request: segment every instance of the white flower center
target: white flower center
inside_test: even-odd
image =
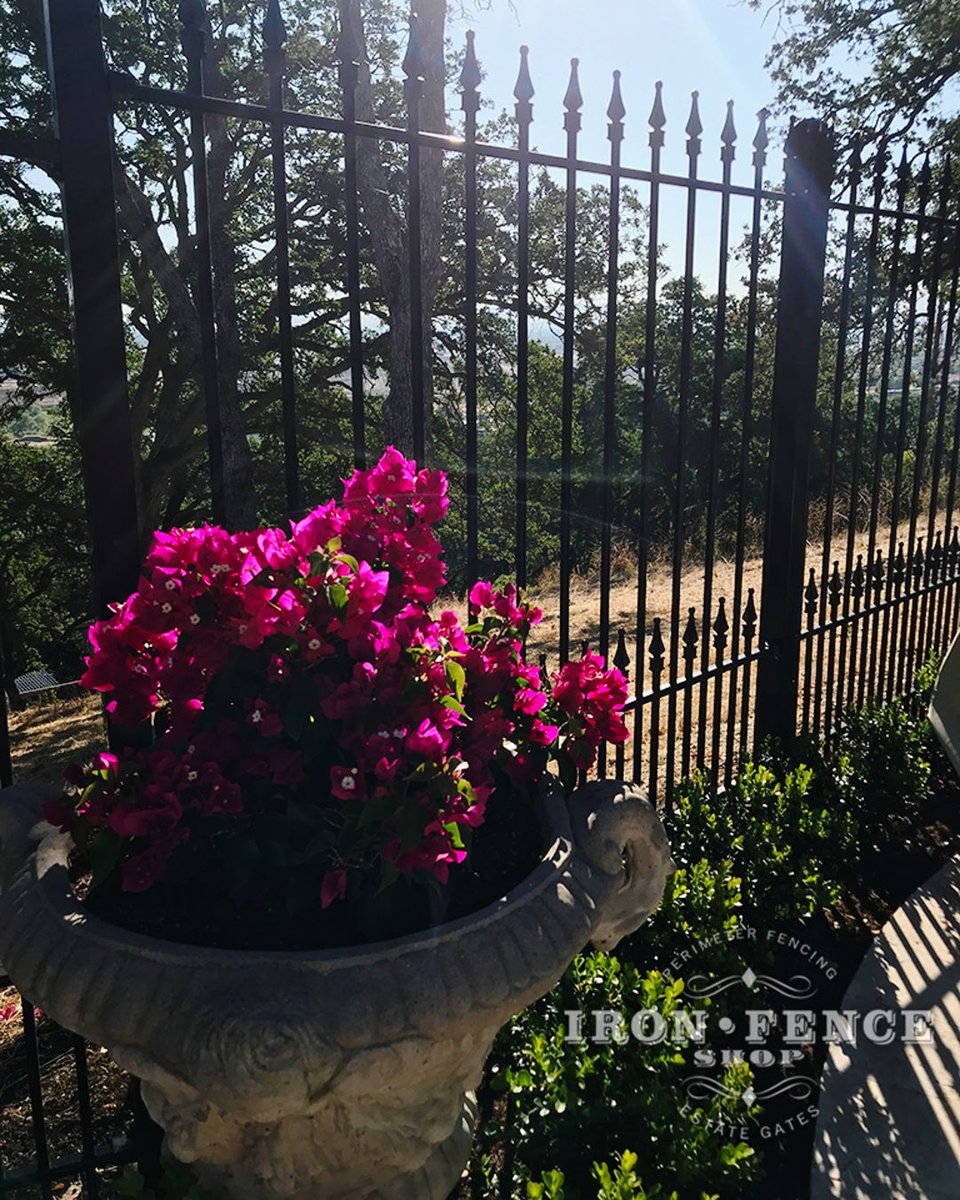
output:
[[[195,626],[200,623],[200,616],[195,613],[190,615],[190,623]]]

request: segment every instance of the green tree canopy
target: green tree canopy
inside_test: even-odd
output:
[[[885,137],[896,141],[908,138],[922,143],[939,155],[960,150],[960,6],[947,0],[780,0],[771,7],[779,23],[779,33],[766,62],[779,89],[778,103],[786,113],[807,109],[834,121],[846,140]],[[748,0],[753,8],[768,8],[766,0]]]

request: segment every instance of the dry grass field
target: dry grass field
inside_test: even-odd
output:
[[[104,744],[104,728],[97,697],[78,697],[30,706],[9,715],[15,778],[19,781],[56,781],[65,762],[81,757]],[[720,712],[723,723],[719,740],[721,761],[727,744],[726,724],[731,712],[729,671],[721,676],[719,706],[716,699],[717,679],[707,682],[702,723],[699,681],[690,689],[689,724],[684,721],[687,709],[684,691],[676,698],[675,774],[685,766],[684,746],[690,747],[690,765],[713,766],[714,711]],[[635,562],[624,552],[615,553],[610,599],[611,655],[618,629],[624,630],[631,680],[637,682],[637,591]],[[570,632],[574,649],[585,641],[596,648],[599,635],[600,591],[598,578],[575,577],[571,582]],[[659,560],[648,570],[645,632],[651,633],[656,616],[662,620],[662,635],[666,645],[663,683],[669,676],[673,579],[670,561]],[[544,619],[531,636],[529,651],[532,655],[547,654],[549,666],[555,666],[559,629],[559,596],[555,579],[546,578],[531,591],[544,611]],[[689,565],[681,572],[679,593],[680,635],[692,606],[699,622],[703,604],[704,572],[702,563]],[[733,561],[718,561],[713,570],[713,610],[724,597],[730,622],[737,568]],[[742,597],[745,604],[748,588],[755,588],[755,603],[759,612],[763,559],[755,555],[742,564]],[[649,777],[650,711],[643,714],[637,778],[644,781]],[[665,762],[670,706],[666,698],[660,703],[657,723],[661,757]],[[819,580],[822,563],[822,543],[810,541],[807,550],[807,569],[813,568]],[[839,559],[842,567],[846,556],[846,534],[834,537],[830,560]],[[870,538],[864,531],[855,536],[854,553],[866,555]],[[891,531],[880,529],[876,543],[886,559]],[[640,682],[641,692],[650,688],[649,657],[645,657]],[[445,604],[464,615],[465,598],[445,598]],[[741,676],[734,713],[736,726],[742,721]],[[834,686],[843,667],[836,662],[833,682],[824,678],[821,691]],[[683,676],[682,646],[678,648],[678,675]],[[693,669],[700,670],[700,648]],[[709,663],[715,659],[711,643]],[[734,740],[740,744],[739,727]],[[749,745],[750,728],[744,742]]]

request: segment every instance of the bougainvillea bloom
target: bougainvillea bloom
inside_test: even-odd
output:
[[[471,624],[465,629],[450,610],[434,619],[429,609],[447,578],[434,527],[448,509],[445,474],[422,469],[391,447],[373,468],[356,471],[345,481],[342,504],[330,500],[290,526],[232,533],[215,526],[157,532],[149,548],[138,590],[92,626],[83,684],[106,695],[108,710],[121,728],[155,723],[152,747],[98,756],[66,771],[67,797],[46,807],[47,819],[72,832],[79,844],[112,848],[126,891],[145,891],[164,878],[179,855],[217,854],[233,820],[288,821],[299,831],[293,852],[316,866],[314,903],[324,909],[350,895],[352,880],[373,871],[445,879],[468,855],[470,832],[482,824],[487,803],[498,784],[535,785],[555,763],[563,776],[592,764],[599,744],[625,740],[626,679],[594,653],[563,665],[551,679],[523,658],[525,639],[542,614],[517,589],[476,582],[469,594]]]

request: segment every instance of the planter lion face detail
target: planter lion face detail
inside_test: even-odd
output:
[[[661,822],[637,788],[606,780],[587,784],[569,799],[549,795],[544,806],[549,848],[530,876],[501,900],[471,916],[407,938],[347,950],[304,952],[229,951],[178,945],[125,931],[88,914],[74,896],[68,877],[68,840],[38,819],[47,791],[23,786],[0,792],[0,958],[23,993],[63,1026],[108,1049],[118,1063],[142,1080],[145,1105],[166,1133],[165,1147],[175,1158],[192,1164],[199,1178],[215,1195],[240,1200],[446,1200],[469,1156],[475,1118],[474,1093],[495,1035],[507,1020],[547,992],[587,942],[609,951],[656,907],[673,864]]]

